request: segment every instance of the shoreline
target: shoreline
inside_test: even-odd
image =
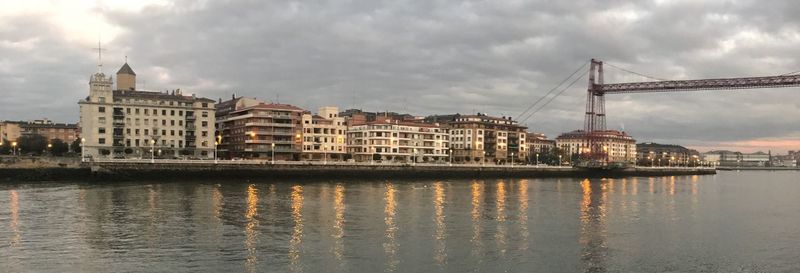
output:
[[[656,168],[644,167],[610,170],[587,170],[553,166],[543,167],[519,165],[515,166],[503,165],[477,165],[395,164],[358,164],[337,162],[328,164],[301,162],[270,164],[266,162],[238,162],[234,163],[194,162],[157,162],[141,161],[139,162],[95,162],[82,164],[77,168],[0,168],[0,181],[55,181],[82,180],[102,182],[148,180],[156,179],[167,180],[190,179],[202,180],[225,179],[299,179],[421,179],[480,178],[609,178],[636,177],[652,177],[682,175],[716,175],[716,170],[712,168]]]

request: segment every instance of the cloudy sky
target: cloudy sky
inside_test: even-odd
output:
[[[351,0],[329,1],[165,1],[153,0],[76,1],[0,0],[0,120],[22,120],[46,117],[59,122],[78,121],[78,100],[88,94],[88,77],[97,71],[97,39],[102,40],[104,72],[111,75],[124,63],[125,55],[138,76],[138,87],[150,90],[177,89],[214,99],[231,97],[231,93],[313,109],[324,105],[404,112],[420,115],[440,113],[485,113],[516,118],[531,104],[593,57],[622,68],[664,79],[682,79],[776,75],[800,70],[797,51],[800,46],[800,5],[789,0],[668,1],[517,1],[513,0],[459,1]],[[625,130],[638,140],[682,144],[702,150],[721,148],[747,151],[800,149],[800,88],[624,95],[607,97],[608,128]],[[523,123],[550,136],[582,127],[586,84],[585,77]],[[606,82],[642,81],[647,79],[606,65]]]

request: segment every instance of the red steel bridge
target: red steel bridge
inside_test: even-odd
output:
[[[589,149],[585,149],[588,153],[585,157],[596,160],[601,160],[606,157],[597,140],[606,128],[605,95],[610,94],[645,93],[676,92],[710,90],[724,90],[789,87],[800,86],[800,74],[791,73],[777,76],[709,79],[685,80],[667,80],[605,84],[603,78],[603,62],[592,58],[590,62],[584,128],[587,138]]]

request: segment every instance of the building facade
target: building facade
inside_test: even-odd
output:
[[[447,129],[437,124],[431,124],[416,122],[402,121],[379,117],[377,120],[353,125],[347,129],[347,150],[357,162],[381,161],[396,162],[443,163],[448,162],[449,156],[448,151],[450,136]]]
[[[515,162],[522,163],[528,158],[527,136],[526,127],[519,125],[509,117],[493,117],[479,113],[475,115],[457,115],[447,125],[450,130],[450,144],[454,162],[461,163],[489,163],[502,164],[512,161],[512,156]]]
[[[544,134],[540,133],[528,133],[527,136],[528,149],[529,153],[534,154],[543,154],[550,153],[554,149],[556,144],[554,140],[548,139]]]
[[[303,144],[302,133],[303,128],[301,123],[304,110],[288,104],[265,103],[254,99],[233,97],[230,101],[220,102],[217,106],[217,115],[216,126],[219,155],[223,158],[243,158],[271,160],[299,160]]]
[[[637,163],[640,165],[649,166],[697,166],[702,160],[699,152],[679,145],[661,144],[649,142],[637,144],[636,148],[637,152]]]
[[[612,162],[626,162],[633,163],[636,158],[636,144],[634,139],[625,133],[613,130],[599,131],[593,132],[594,135],[588,136],[585,131],[581,130],[574,131],[562,134],[556,138],[556,146],[561,150],[563,157],[563,161],[571,160],[590,151],[589,140],[590,138],[594,140],[594,144],[597,145],[602,149],[607,161]]]
[[[214,129],[215,109],[213,100],[185,95],[179,90],[175,90],[170,93],[166,92],[137,91],[135,85],[136,75],[126,62],[117,73],[117,89],[112,88],[114,80],[102,73],[96,73],[90,77],[90,84],[89,96],[79,102],[80,114],[81,134],[85,156],[96,158],[178,158],[182,157],[201,158],[212,158],[214,149]]]
[[[0,142],[8,141],[11,142],[16,141],[22,134],[22,130],[20,124],[25,122],[9,121],[0,121]]]
[[[326,107],[320,107],[316,115],[309,112],[302,113],[302,125],[303,129],[302,136],[303,141],[302,146],[302,154],[301,158],[304,160],[337,160],[339,161],[347,159],[346,140],[346,134],[347,128],[344,118],[339,116],[339,111],[337,107],[328,106]]]

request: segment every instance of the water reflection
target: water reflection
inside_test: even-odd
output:
[[[518,213],[519,211],[518,219],[521,239],[520,242],[521,245],[519,249],[523,251],[527,250],[528,246],[528,239],[529,235],[528,226],[528,180],[519,180],[518,191],[519,193],[518,198],[519,202],[519,206]]]
[[[258,231],[257,229],[259,222],[256,218],[257,214],[258,192],[254,184],[250,184],[247,189],[247,209],[245,215],[246,222],[245,229],[246,240],[245,241],[245,247],[247,251],[247,256],[245,260],[245,267],[248,272],[256,272],[257,258],[257,241]]]
[[[10,217],[9,228],[13,234],[11,238],[9,243],[9,247],[13,248],[18,246],[21,241],[21,233],[19,229],[19,203],[18,194],[16,190],[9,190],[10,200]]]
[[[434,190],[435,226],[435,241],[434,258],[438,265],[442,266],[445,264],[447,255],[446,250],[446,228],[444,207],[445,197],[445,193],[443,183],[438,181],[434,183]]]
[[[581,259],[584,264],[584,272],[606,272],[605,260],[607,256],[605,217],[606,217],[605,204],[606,193],[607,189],[602,181],[596,181],[593,184],[590,180],[586,179],[580,183],[582,191],[582,198],[580,208],[580,218],[581,224],[580,243],[582,247]]]
[[[386,183],[384,197],[385,201],[384,216],[384,223],[386,227],[385,233],[386,241],[384,244],[384,249],[387,259],[386,272],[395,272],[399,261],[397,257],[397,250],[398,246],[396,240],[397,225],[395,221],[396,209],[395,191],[394,185],[390,183]]]
[[[505,180],[498,180],[496,186],[497,187],[496,194],[496,219],[497,225],[495,237],[497,247],[501,256],[504,256],[507,250],[507,242],[506,227],[505,223],[506,219],[506,203],[506,197]]]
[[[482,182],[473,181],[471,186],[472,200],[471,218],[472,222],[473,232],[471,241],[472,243],[472,256],[477,257],[481,257],[482,253],[482,242],[481,237],[482,227],[481,229],[482,205],[481,201],[482,199],[482,194],[484,190],[484,186]]]
[[[334,206],[335,218],[333,230],[334,243],[333,252],[336,259],[339,263],[341,267],[344,261],[343,259],[344,245],[343,240],[344,234],[345,212],[345,188],[340,184],[335,185],[334,198]]]
[[[291,199],[292,218],[294,222],[293,232],[289,244],[289,254],[291,269],[295,272],[302,272],[302,265],[300,260],[301,256],[301,250],[300,250],[302,241],[304,224],[302,212],[303,204],[303,186],[299,185],[292,186]]]

